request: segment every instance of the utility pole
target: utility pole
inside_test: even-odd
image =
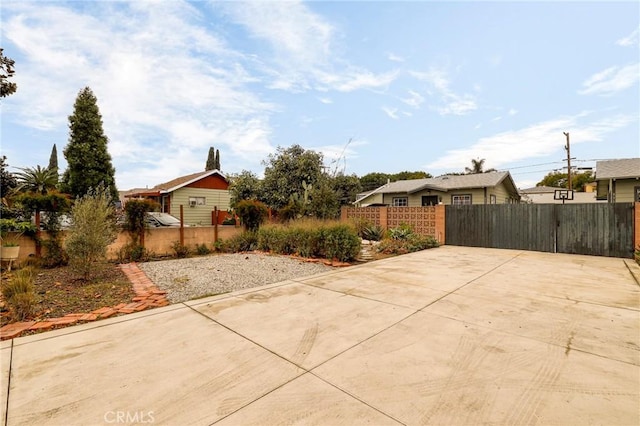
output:
[[[572,190],[571,166],[570,144],[569,133],[567,132],[563,132],[563,133],[566,137],[566,146],[564,147],[567,152],[567,157],[568,183],[568,190]]]

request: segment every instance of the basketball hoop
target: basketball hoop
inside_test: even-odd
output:
[[[554,200],[562,200],[562,204],[564,204],[566,199],[567,200],[573,200],[574,198],[574,192],[573,190],[563,189],[556,189],[554,192]]]

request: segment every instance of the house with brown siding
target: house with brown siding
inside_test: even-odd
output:
[[[359,194],[354,204],[363,207],[373,205],[406,206],[411,207],[436,205],[440,204],[449,205],[490,204],[518,203],[521,197],[509,172],[492,172],[486,173],[459,175],[445,175],[434,178],[407,180],[402,180],[388,183],[368,193]]]
[[[618,202],[640,202],[640,158],[630,158],[626,159],[621,159],[597,161],[596,166],[597,198],[603,200],[613,203]]]
[[[184,222],[188,225],[212,225],[212,212],[216,207],[218,211],[227,211],[230,207],[229,181],[219,170],[211,170],[182,176],[149,189],[136,189],[125,194],[125,199],[140,198],[146,198],[156,201],[160,206],[161,211],[179,218],[181,205],[183,206]]]

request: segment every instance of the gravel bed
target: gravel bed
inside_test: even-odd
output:
[[[157,287],[166,292],[168,300],[172,303],[178,303],[197,298],[269,284],[330,271],[335,268],[319,263],[305,262],[284,256],[250,253],[235,253],[183,259],[178,259],[140,263],[139,267]]]

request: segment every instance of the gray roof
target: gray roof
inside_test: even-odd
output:
[[[521,189],[520,192],[522,194],[532,194],[549,193],[553,193],[558,189],[566,189],[564,188],[553,187],[547,186],[538,186],[534,187],[525,189]]]
[[[628,159],[622,159],[598,161],[596,163],[596,180],[615,178],[617,179],[624,178],[640,178],[640,158],[630,158]]]
[[[356,200],[357,202],[375,193],[406,193],[408,194],[418,192],[425,189],[431,189],[444,192],[457,189],[492,187],[498,185],[506,178],[510,181],[514,191],[518,192],[509,173],[510,172],[491,172],[487,173],[458,175],[444,175],[433,178],[406,180],[395,181],[384,185]]]

